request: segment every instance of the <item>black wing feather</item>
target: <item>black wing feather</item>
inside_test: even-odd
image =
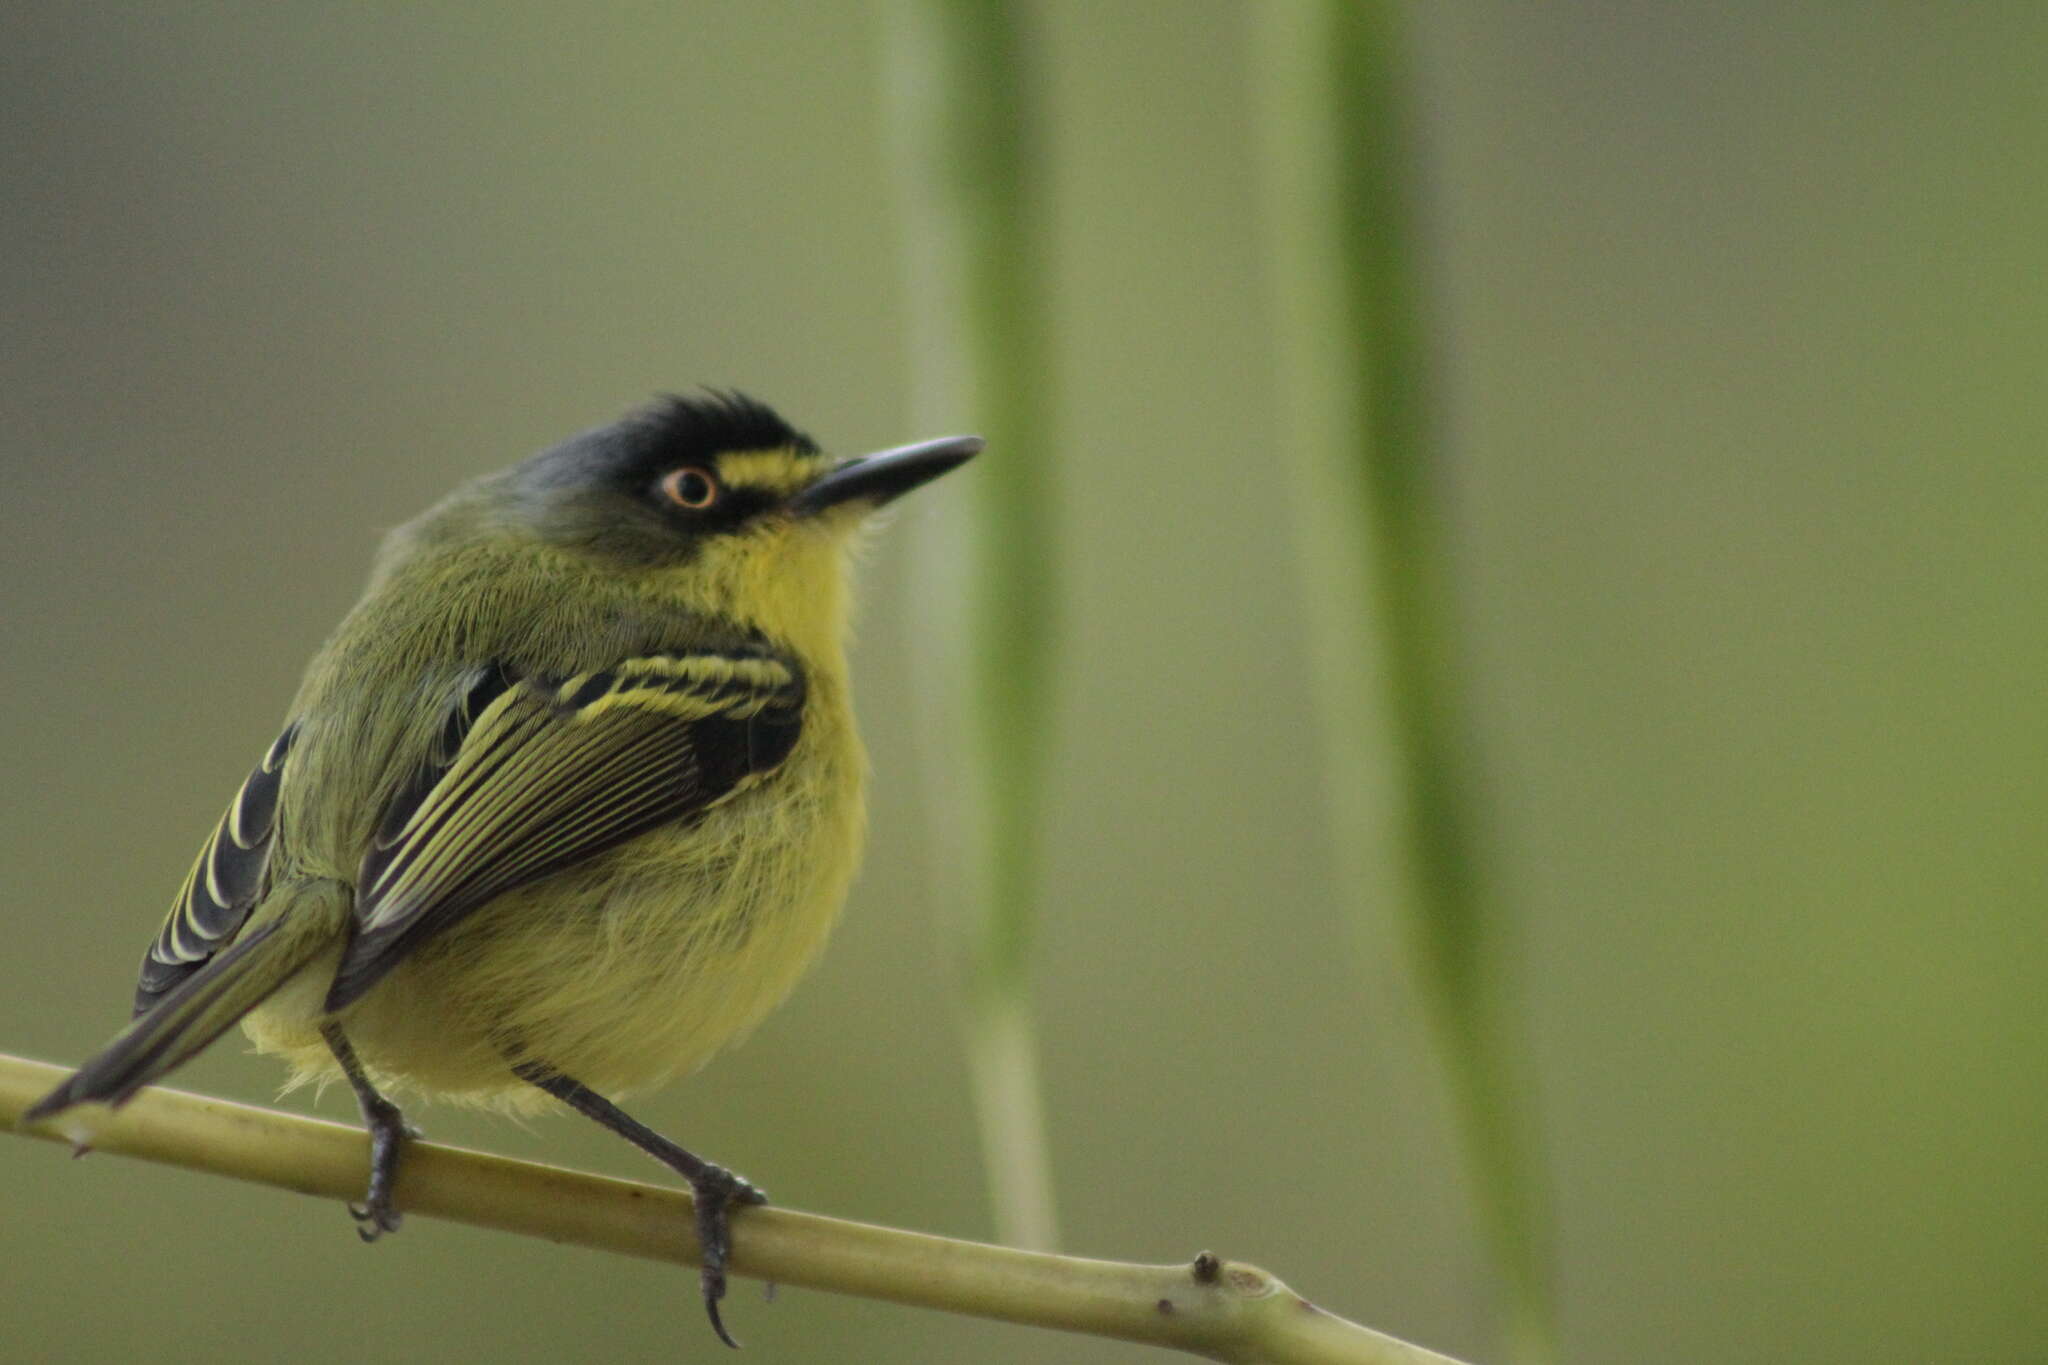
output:
[[[134,1015],[141,1016],[210,960],[242,926],[264,890],[270,853],[275,841],[277,808],[288,756],[299,727],[287,726],[246,781],[200,852],[157,938],[144,957],[134,1002]]]

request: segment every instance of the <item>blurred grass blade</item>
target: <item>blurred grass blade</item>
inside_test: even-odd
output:
[[[1437,459],[1428,417],[1427,362],[1417,300],[1409,186],[1413,154],[1402,123],[1400,57],[1393,6],[1364,0],[1261,4],[1252,12],[1286,441],[1294,463],[1306,621],[1328,739],[1332,840],[1364,944],[1400,944],[1410,962],[1442,1056],[1483,1219],[1508,1288],[1514,1352],[1522,1360],[1548,1356],[1547,1224],[1529,1127],[1516,1090],[1515,1048],[1496,963],[1501,927],[1488,918],[1470,823],[1474,801],[1457,665]]]
[[[932,866],[943,905],[960,914],[967,961],[968,1050],[999,1238],[1015,1246],[1051,1248],[1057,1229],[1028,988],[1044,755],[1049,750],[1049,668],[1055,581],[1047,430],[1049,367],[1030,53],[1015,9],[1000,0],[886,0],[889,115],[902,204],[913,357],[913,425],[920,431],[976,430],[990,439],[989,453],[958,476],[968,515],[942,512],[921,519],[914,549],[924,619],[918,628],[920,689],[930,702],[922,727],[934,825]]]

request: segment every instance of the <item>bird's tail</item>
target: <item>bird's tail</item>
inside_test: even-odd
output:
[[[335,881],[307,881],[280,886],[256,910],[247,929],[229,946],[121,1033],[60,1086],[24,1112],[24,1122],[46,1118],[78,1104],[95,1103],[116,1107],[201,1051],[262,1002],[324,948],[338,941],[347,927],[350,901],[347,887]]]

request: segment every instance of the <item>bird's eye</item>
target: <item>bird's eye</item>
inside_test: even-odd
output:
[[[704,468],[692,466],[674,470],[664,475],[659,484],[660,492],[672,503],[688,510],[701,511],[709,508],[718,500],[719,488],[713,476]]]

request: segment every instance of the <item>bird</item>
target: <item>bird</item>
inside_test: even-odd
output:
[[[349,1209],[366,1242],[400,1226],[392,1192],[413,1130],[390,1092],[522,1113],[563,1105],[607,1127],[682,1176],[693,1192],[704,1304],[718,1338],[736,1346],[721,1317],[734,1209],[766,1201],[754,1185],[631,1118],[618,1102],[695,1070],[777,1006],[821,948],[849,892],[864,838],[865,753],[853,721],[847,655],[850,555],[875,510],[976,456],[980,437],[947,437],[840,462],[764,404],[734,390],[704,390],[657,400],[460,488],[383,539],[364,594],[311,661],[282,727],[206,841],[142,963],[130,1024],[25,1115],[59,1122],[76,1106],[119,1106],[235,1026],[292,1068],[291,1083],[347,1081],[371,1138],[367,1190]]]

